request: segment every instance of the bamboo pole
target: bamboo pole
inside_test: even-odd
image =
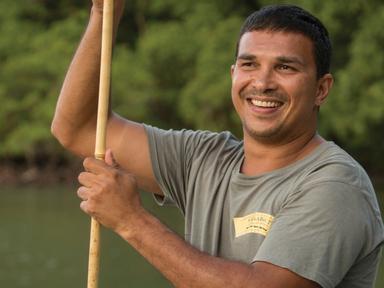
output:
[[[104,160],[106,147],[106,129],[109,110],[108,106],[109,102],[111,65],[113,33],[113,0],[104,0],[103,14],[102,37],[100,74],[99,93],[97,119],[96,138],[95,151],[94,155],[96,159]],[[100,225],[93,217],[91,221],[90,238],[87,288],[97,288],[98,284],[100,249]]]

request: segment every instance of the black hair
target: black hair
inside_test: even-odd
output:
[[[246,32],[250,32],[258,30],[262,30],[279,31],[300,33],[309,38],[313,42],[314,50],[314,54],[317,71],[317,77],[320,78],[330,71],[330,67],[332,51],[332,47],[327,30],[320,20],[305,10],[295,5],[269,5],[251,14],[245,21],[241,29],[236,48],[236,59],[238,54],[239,45],[241,38]]]

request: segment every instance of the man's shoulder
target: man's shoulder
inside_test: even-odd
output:
[[[225,147],[225,149],[228,149],[242,146],[242,141],[241,141],[229,131],[225,131],[217,132],[205,130],[197,130],[183,129],[179,130],[169,129],[167,130],[154,127],[148,125],[144,125],[146,131],[149,136],[149,141],[152,142],[156,141],[165,143],[177,143],[183,146],[190,151],[198,150],[202,150],[207,152],[216,150],[220,147]]]
[[[314,161],[310,163],[308,169],[301,178],[298,191],[305,194],[310,193],[313,197],[314,193],[320,200],[339,203],[334,205],[352,206],[352,201],[356,207],[361,207],[355,209],[362,209],[367,210],[369,208],[374,216],[381,222],[380,210],[378,205],[373,186],[369,177],[364,169],[354,158],[341,148],[332,142],[327,142],[319,154]]]
[[[371,189],[370,179],[362,166],[349,154],[339,146],[332,142],[327,142],[322,144],[322,146],[308,165],[308,169],[305,183],[312,184],[324,182],[340,182],[361,188],[365,187]]]

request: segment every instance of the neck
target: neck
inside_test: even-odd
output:
[[[303,135],[288,142],[278,144],[264,143],[251,138],[244,137],[244,161],[241,168],[241,172],[246,175],[256,175],[272,171],[289,165],[303,158],[309,154],[319,145],[325,141],[322,137],[315,133],[310,134],[312,135]]]

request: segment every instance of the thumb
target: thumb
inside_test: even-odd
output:
[[[113,153],[111,149],[107,149],[105,156],[105,163],[110,166],[116,168],[119,166],[114,157]]]

